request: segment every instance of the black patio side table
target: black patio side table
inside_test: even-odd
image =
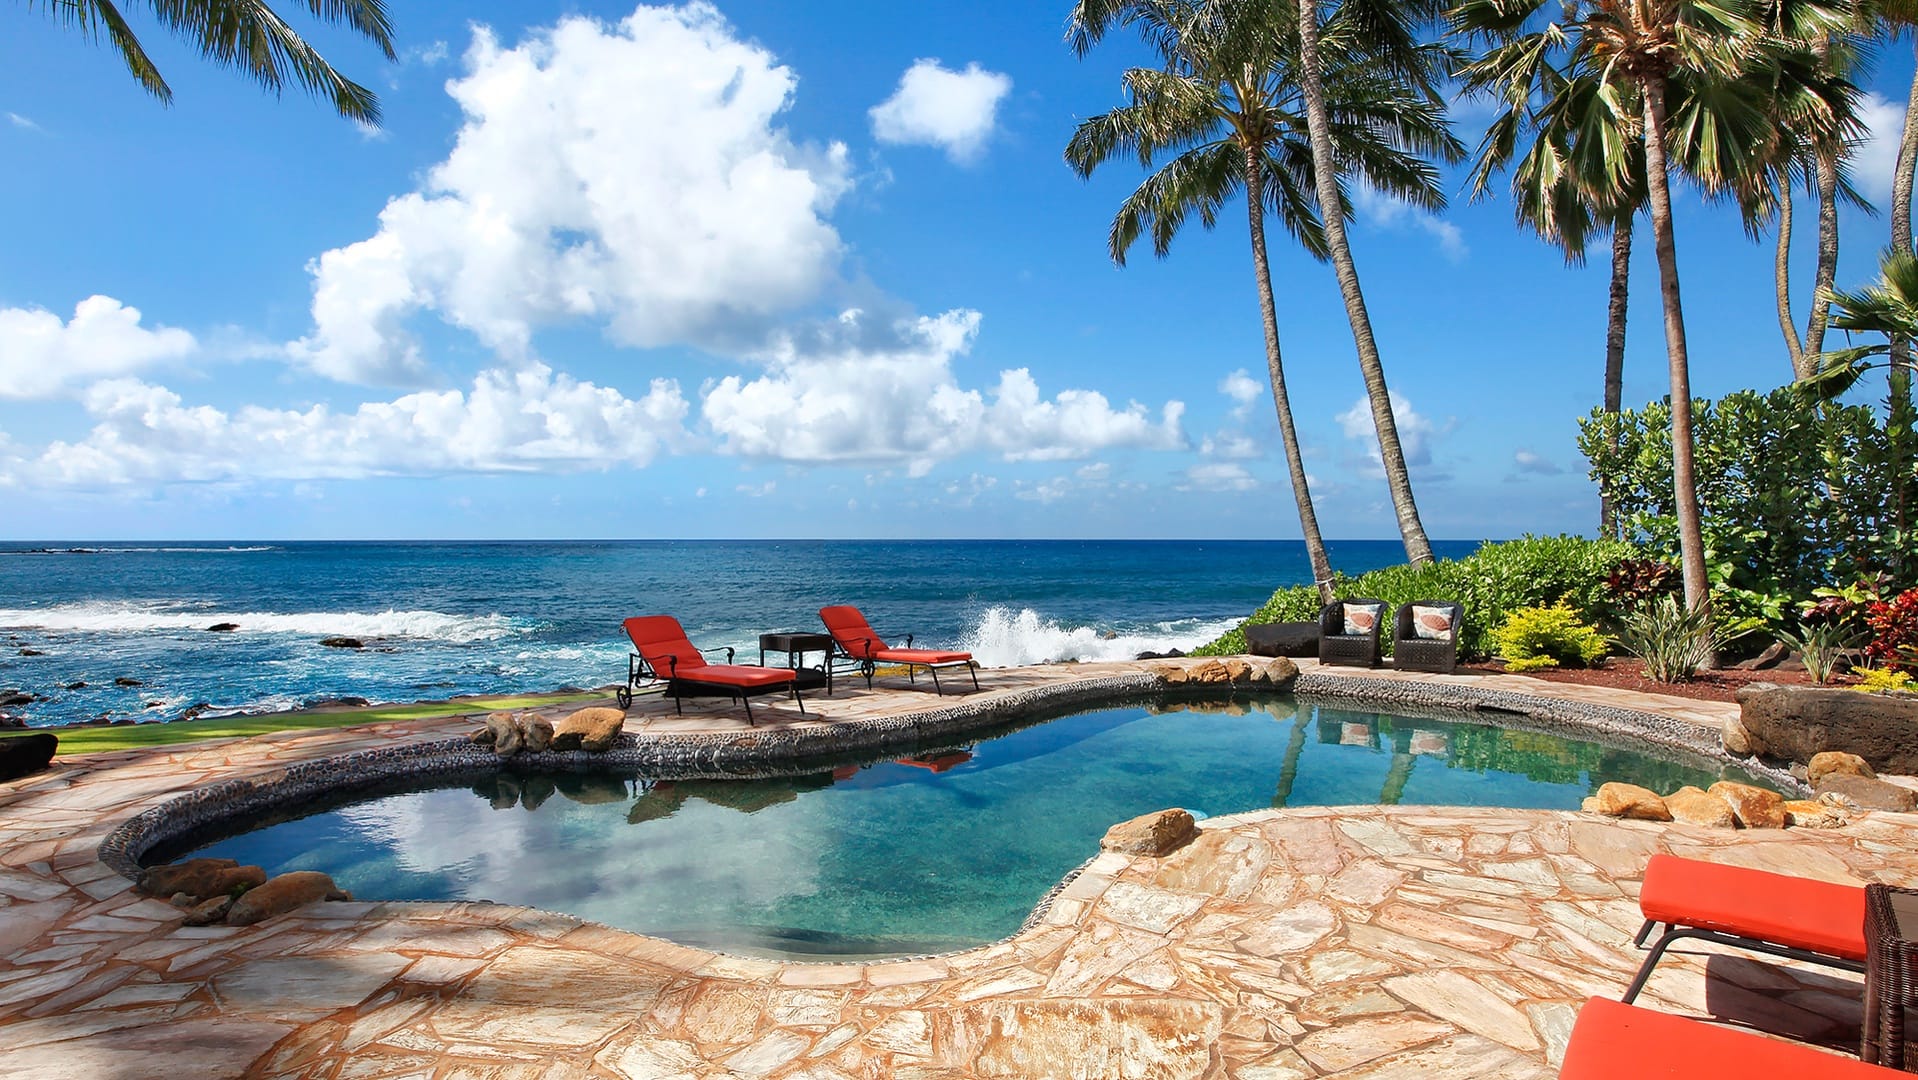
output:
[[[1918,1008],[1918,890],[1871,884],[1866,887],[1865,937],[1867,949],[1863,1027],[1860,1054],[1862,1061],[1918,1073],[1918,1045],[1906,1043],[1907,1028]]]
[[[831,665],[830,658],[833,640],[829,633],[777,632],[759,634],[760,666],[766,666],[766,653],[771,652],[785,652],[788,657],[788,665],[798,673],[797,684],[802,690],[824,685],[828,696],[832,694]],[[821,652],[821,664],[814,669],[804,666],[804,655],[809,652]]]

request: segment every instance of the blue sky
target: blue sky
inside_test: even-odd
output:
[[[380,92],[387,124],[367,133],[294,91],[281,101],[185,52],[145,20],[136,24],[177,95],[170,108],[145,95],[110,52],[22,8],[0,45],[0,492],[12,508],[0,533],[13,539],[608,537],[1297,537],[1267,385],[1241,206],[1212,234],[1192,226],[1163,261],[1141,248],[1121,270],[1104,249],[1109,217],[1142,174],[1123,161],[1082,183],[1060,157],[1076,122],[1120,102],[1120,72],[1143,54],[1116,39],[1077,60],[1061,40],[1067,5],[728,4],[677,8],[523,2],[443,6],[394,0],[399,64],[350,37],[294,19],[340,69]],[[1467,205],[1451,172],[1452,208],[1437,218],[1370,199],[1352,237],[1430,534],[1462,539],[1590,529],[1597,508],[1574,435],[1600,391],[1608,259],[1578,269],[1513,225],[1506,200]],[[1343,308],[1331,272],[1273,235],[1282,347],[1323,530],[1329,537],[1395,537]],[[1790,376],[1773,308],[1770,241],[1751,243],[1732,209],[1679,197],[1678,240],[1697,393],[1776,385]],[[1858,186],[1883,205],[1912,59],[1899,44],[1866,77],[1874,139],[1859,150]],[[1661,396],[1666,379],[1649,230],[1641,228],[1626,374],[1628,404]],[[1880,218],[1845,212],[1840,286],[1868,278],[1886,230]],[[1814,254],[1807,207],[1795,252],[1800,323]],[[1475,145],[1487,112],[1466,103],[1454,113],[1460,136]]]

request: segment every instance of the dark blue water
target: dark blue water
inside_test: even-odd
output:
[[[1281,697],[1210,708],[1114,708],[1066,717],[970,745],[928,749],[911,758],[770,781],[653,782],[608,776],[501,776],[461,787],[376,798],[217,842],[198,851],[278,871],[323,870],[360,899],[484,899],[537,906],[691,944],[756,955],[898,955],[964,948],[1012,934],[1047,890],[1091,855],[1110,824],[1171,805],[1209,816],[1277,806],[1397,803],[1570,809],[1607,780],[1622,780],[1664,791],[1721,778],[1715,768],[1528,732],[1306,705]]]
[[[1189,541],[637,541],[633,542],[101,544],[83,553],[25,554],[27,548],[70,548],[69,544],[0,544],[0,689],[16,688],[48,698],[11,711],[40,726],[106,715],[166,719],[202,702],[223,710],[266,711],[344,695],[392,701],[600,686],[624,677],[626,648],[619,622],[634,614],[673,613],[702,648],[730,645],[753,651],[760,631],[816,629],[821,605],[859,604],[881,634],[971,650],[989,667],[1059,659],[1113,659],[1201,644],[1244,617],[1278,586],[1311,580],[1299,542]],[[1398,542],[1348,541],[1329,545],[1334,565],[1352,574],[1403,560]],[[322,647],[329,635],[360,639],[364,651]],[[1442,556],[1463,556],[1475,543],[1436,544]],[[139,687],[114,687],[115,678],[138,679]],[[218,623],[238,624],[232,632],[208,632]]]

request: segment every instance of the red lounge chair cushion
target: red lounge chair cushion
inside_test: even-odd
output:
[[[760,667],[741,665],[723,665],[705,664],[689,674],[682,674],[680,678],[695,682],[730,686],[748,689],[795,681],[798,673],[790,668]]]
[[[1794,1080],[1888,1080],[1897,1072],[1826,1052],[1741,1031],[1594,997],[1585,1002],[1574,1025],[1558,1080],[1638,1080],[1642,1078],[1681,1077],[1687,1080],[1748,1080],[1753,1077],[1788,1077]]]
[[[1863,888],[1658,854],[1648,861],[1639,901],[1647,920],[1718,931],[1827,955],[1862,961],[1867,953],[1864,937],[1865,897]]]
[[[837,605],[821,608],[820,614],[822,621],[842,651],[857,659],[872,659],[875,651],[888,649],[887,643],[874,632],[869,623],[858,609],[849,605]]]
[[[674,617],[666,615],[627,618],[623,624],[636,650],[658,677],[690,677],[695,670],[710,667],[704,657],[690,642],[681,626]]]
[[[971,654],[967,652],[952,652],[916,649],[879,648],[872,651],[869,657],[875,661],[919,665],[939,665],[965,662],[971,660]]]

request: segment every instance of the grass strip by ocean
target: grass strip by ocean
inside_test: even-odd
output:
[[[251,736],[283,731],[333,728],[402,720],[435,718],[607,698],[603,692],[510,697],[486,698],[345,710],[269,714],[171,722],[124,725],[76,726],[46,729],[59,737],[58,755],[114,751],[182,743],[207,739]],[[10,735],[28,734],[32,731],[13,731]]]

